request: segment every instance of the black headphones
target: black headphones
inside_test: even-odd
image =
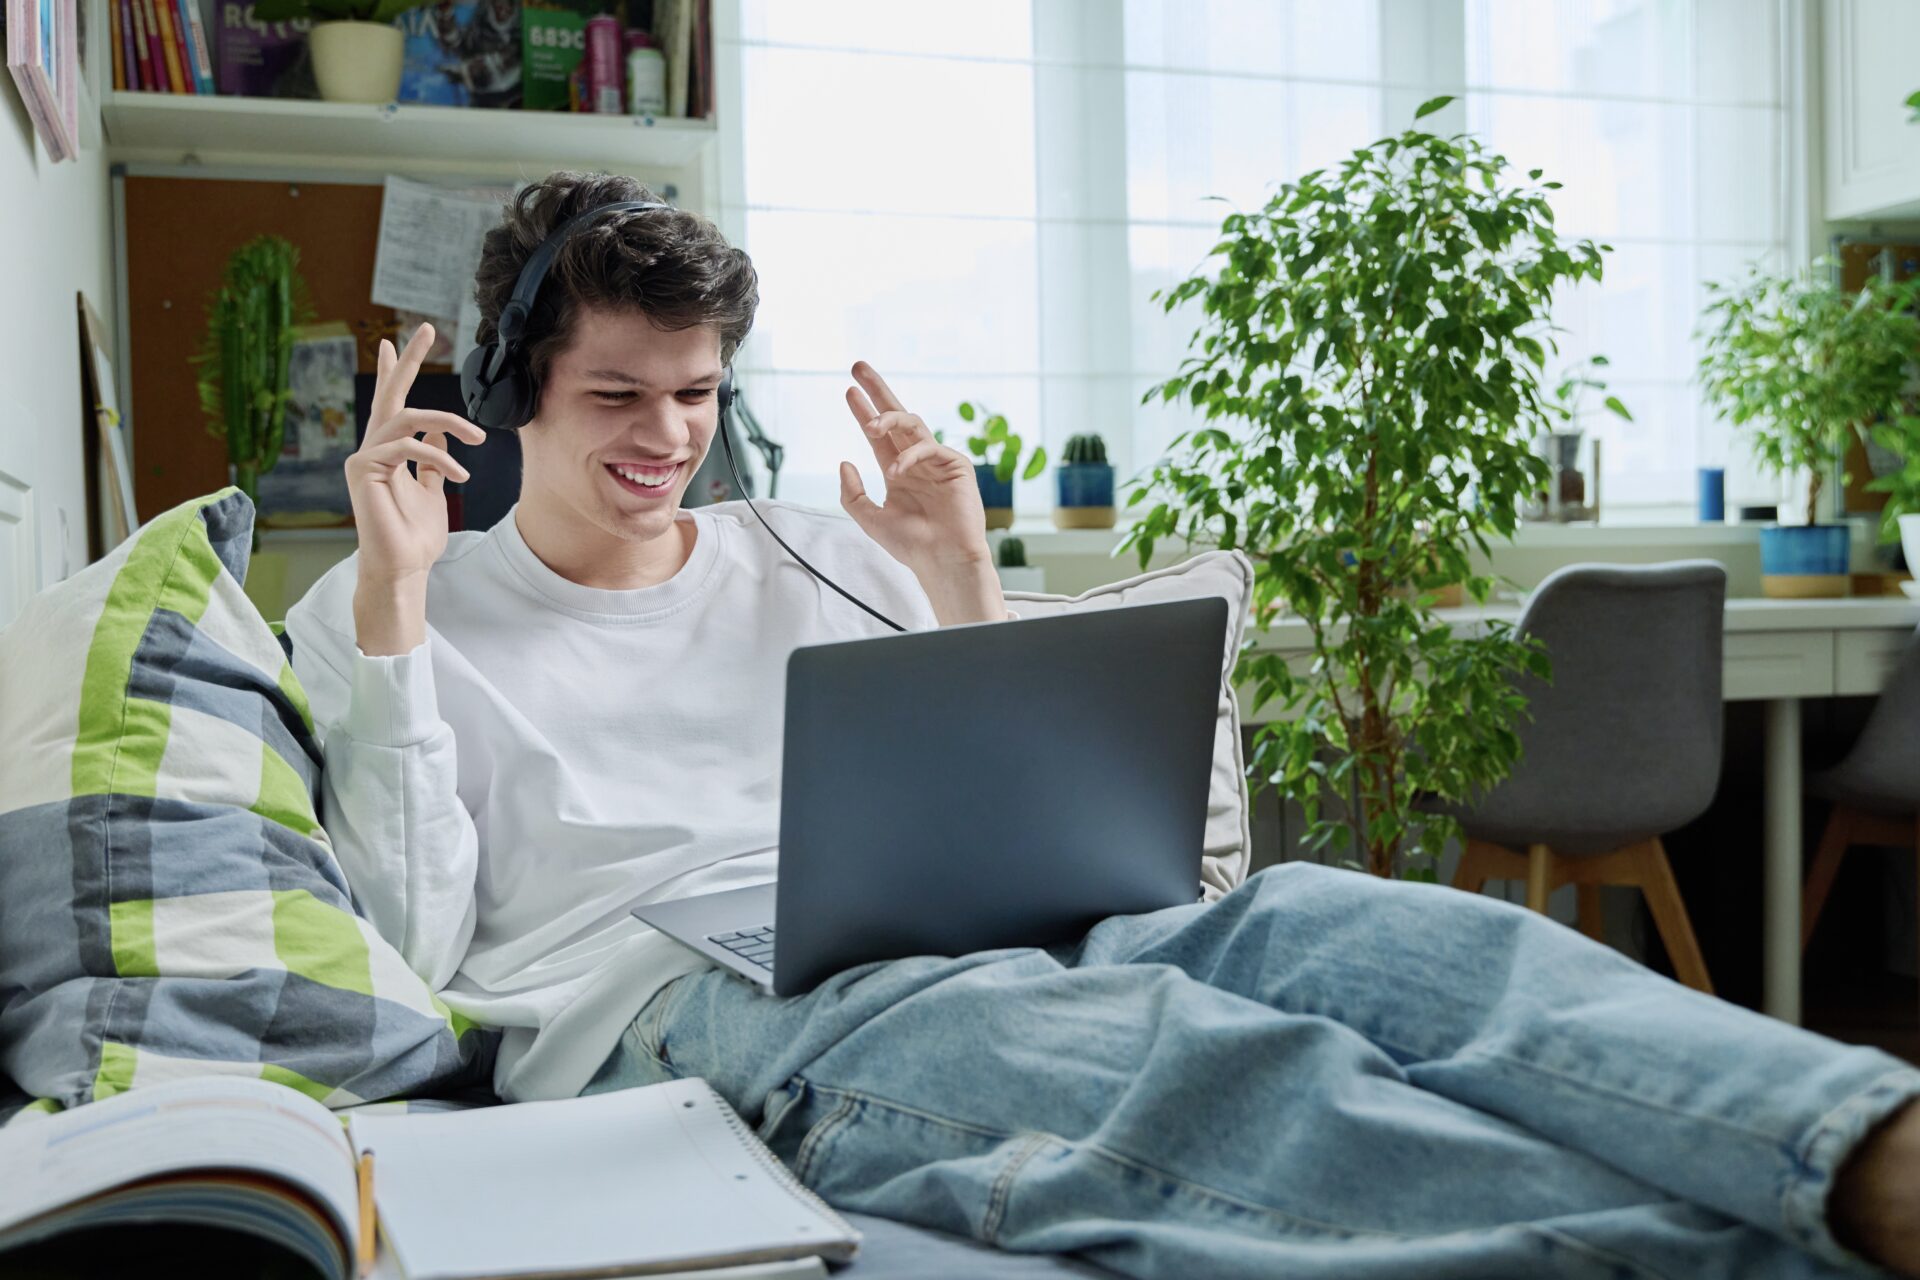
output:
[[[527,260],[496,323],[494,340],[477,346],[466,356],[461,369],[461,392],[469,420],[487,430],[518,430],[533,418],[541,389],[528,364],[524,343],[527,324],[545,275],[563,242],[594,218],[611,212],[674,208],[661,202],[623,201],[594,207],[575,214],[555,229]],[[853,597],[805,561],[773,530],[754,504],[736,464],[731,442],[730,417],[734,399],[731,370],[728,366],[716,391],[718,410],[716,427],[727,463],[744,501],[773,538],[814,577],[897,632],[907,629]]]

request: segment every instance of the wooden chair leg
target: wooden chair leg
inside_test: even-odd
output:
[[[1596,941],[1604,941],[1603,916],[1600,885],[1583,883],[1577,885],[1578,919],[1580,931],[1588,937]]]
[[[1803,893],[1801,942],[1803,954],[1834,882],[1838,867],[1851,842],[1850,815],[1845,805],[1836,805],[1828,819]]]
[[[1549,894],[1551,890],[1553,855],[1548,845],[1536,843],[1529,846],[1529,853],[1526,902],[1528,908],[1542,914],[1547,914]]]
[[[1682,983],[1708,994],[1713,990],[1697,941],[1661,842],[1655,838],[1644,843],[1640,863],[1641,886],[1661,937]]]
[[[1477,895],[1481,893],[1489,877],[1484,848],[1478,841],[1469,838],[1464,841],[1461,857],[1452,883],[1455,888]]]

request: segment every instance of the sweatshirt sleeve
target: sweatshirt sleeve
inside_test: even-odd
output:
[[[324,583],[288,612],[287,629],[293,640],[292,664],[309,700],[324,759],[320,817],[358,906],[375,929],[436,992],[445,988],[464,957],[476,924],[477,837],[472,817],[457,793],[456,747],[452,731],[439,716],[429,640],[402,656],[369,657],[358,650],[348,609],[344,628],[324,615]]]

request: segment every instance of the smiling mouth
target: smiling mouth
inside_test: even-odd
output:
[[[609,464],[604,468],[624,490],[643,496],[659,496],[670,491],[680,469],[680,463],[666,468],[631,464]]]

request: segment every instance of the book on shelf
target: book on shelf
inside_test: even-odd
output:
[[[0,1269],[78,1259],[164,1271],[151,1229],[210,1275],[241,1245],[291,1255],[328,1280],[354,1276],[363,1238],[361,1188],[369,1186],[382,1275],[414,1280],[483,1280],[490,1277],[730,1274],[719,1268],[752,1267],[755,1275],[817,1274],[818,1260],[847,1260],[857,1251],[860,1233],[800,1184],[706,1083],[697,1077],[572,1099],[409,1114],[370,1109],[345,1120],[294,1088],[253,1078],[204,1076],[144,1087],[64,1112],[18,1119],[0,1134]]]
[[[177,0],[186,16],[185,33],[187,46],[191,53],[194,77],[194,92],[204,95],[211,95],[215,93],[210,52],[201,11],[200,0]]]
[[[218,93],[237,96],[307,98],[315,96],[310,62],[306,50],[306,37],[311,25],[309,18],[269,23],[256,18],[252,0],[214,0],[215,50],[215,82]]]
[[[405,33],[402,74],[397,102],[499,108],[519,107],[522,99],[522,0],[438,0],[404,12],[393,21]]]

